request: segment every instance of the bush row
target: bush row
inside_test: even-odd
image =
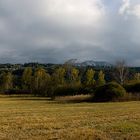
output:
[[[76,95],[80,95],[83,94],[81,95],[88,94],[92,94],[94,92],[94,88],[90,87],[78,86],[61,86],[63,87],[59,87],[55,90],[54,95],[57,96],[68,96],[72,95],[72,96]]]
[[[109,83],[99,87],[95,90],[94,97],[93,96],[94,101],[104,102],[109,101],[114,101],[125,96],[126,92],[126,91],[122,86],[117,83],[113,82]]]
[[[94,95],[92,97],[93,101],[98,102],[116,101],[123,101],[136,100],[140,100],[140,83],[133,83],[125,85],[124,86],[124,87],[119,84],[115,82],[111,82],[104,85],[97,87],[92,87],[76,86],[78,87],[71,86],[59,87],[55,92],[55,96],[66,96],[73,95],[86,94],[90,94]]]
[[[129,82],[129,83],[124,85],[124,89],[125,88],[127,92],[135,93],[139,94],[137,93],[140,93],[140,82],[138,81],[131,81],[133,82]]]

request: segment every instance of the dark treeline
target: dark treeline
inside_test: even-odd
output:
[[[44,65],[37,63],[32,63],[21,65],[17,64],[15,65],[5,64],[3,68],[1,65],[0,74],[0,87],[1,93],[8,94],[31,94],[37,96],[47,96],[53,98],[56,96],[72,95],[83,94],[91,94],[95,92],[97,88],[105,85],[109,83],[110,82],[114,81],[123,86],[129,92],[139,92],[140,78],[140,73],[134,69],[127,68],[124,63],[125,62],[120,62],[114,67],[101,68],[85,67],[76,67],[70,64],[57,65],[49,64],[44,64]]]
[[[90,68],[78,68],[74,67],[71,65],[64,65],[60,66],[61,65],[50,68],[48,68],[40,66],[32,67],[34,66],[28,67],[23,68],[25,69],[13,70],[15,71],[7,70],[2,70],[0,74],[0,86],[1,92],[10,93],[15,92],[22,91],[22,93],[30,93],[35,95],[44,96],[53,96],[58,88],[59,89],[60,89],[64,87],[70,90],[75,90],[81,88],[83,87],[81,86],[91,87],[96,85],[103,84],[105,83],[105,79],[103,71],[95,71],[94,69]]]

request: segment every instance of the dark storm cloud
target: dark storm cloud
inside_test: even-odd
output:
[[[139,4],[137,0],[133,1],[126,0],[122,0],[107,2],[104,0],[76,0],[78,1],[72,0],[67,1],[61,0],[26,0],[22,1],[16,0],[1,0],[0,3],[0,62],[5,63],[9,62],[13,63],[28,62],[35,61],[46,63],[44,62],[62,63],[66,60],[72,58],[76,58],[80,60],[92,59],[95,60],[105,60],[110,62],[122,58],[127,60],[131,64],[136,65],[140,65],[140,58],[139,54],[140,50],[140,43],[139,39],[140,33],[139,22],[140,24],[139,8]]]

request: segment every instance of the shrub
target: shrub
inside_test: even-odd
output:
[[[54,95],[57,96],[65,96],[74,95],[78,95],[80,90],[80,87],[78,86],[61,86],[63,87],[59,87],[55,90]]]
[[[136,94],[132,93],[126,93],[125,96],[124,96],[120,98],[116,100],[118,101],[140,101],[140,94],[134,93]]]
[[[96,91],[95,89],[94,100],[97,101],[101,102],[108,101],[113,101],[118,99],[124,96],[126,93],[125,89],[120,85],[118,83],[114,82],[111,82],[109,83],[99,87],[97,87]]]
[[[82,94],[87,95],[85,94],[90,94],[94,93],[95,86],[90,87],[92,86],[81,86],[79,89],[79,93]]]
[[[54,96],[67,96],[82,95],[86,95],[94,93],[94,88],[92,87],[85,86],[87,87],[80,85],[81,86],[77,86],[65,85],[67,86],[63,86],[57,87],[57,88],[54,92]]]
[[[28,94],[28,95],[32,93],[28,90],[14,89],[10,89],[12,90],[8,90],[2,91],[5,93],[3,94],[10,95],[24,95]]]
[[[124,85],[124,89],[125,88],[127,92],[138,93],[140,93],[140,82],[133,81],[129,83]]]

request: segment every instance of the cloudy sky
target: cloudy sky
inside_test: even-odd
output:
[[[0,0],[0,63],[13,63],[36,62],[41,62],[45,63],[49,62],[56,63],[62,63],[66,60],[73,58],[75,58],[82,61],[87,60],[98,60],[96,61],[104,60],[110,62],[114,61],[118,59],[125,59],[131,65],[136,65],[140,66],[140,0]]]

